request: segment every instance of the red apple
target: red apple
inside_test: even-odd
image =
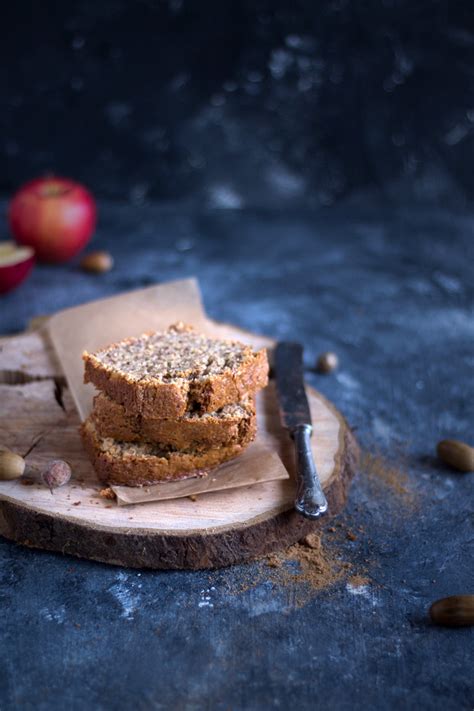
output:
[[[23,247],[19,246],[13,242],[0,242],[0,293],[5,293],[13,289],[26,279],[32,268],[34,263],[34,251],[30,246]]]
[[[42,261],[51,262],[63,262],[69,260],[82,250],[89,241],[94,231],[96,222],[96,207],[94,199],[88,190],[78,183],[65,178],[45,177],[28,182],[15,194],[10,204],[8,215],[11,229],[18,243],[33,247],[37,258]]]

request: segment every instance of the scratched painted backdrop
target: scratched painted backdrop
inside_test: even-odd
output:
[[[308,381],[335,402],[355,429],[365,455],[345,513],[325,526],[324,546],[353,568],[331,587],[316,591],[283,579],[263,562],[210,573],[164,573],[123,570],[24,549],[0,540],[0,706],[1,710],[165,709],[237,711],[295,708],[324,710],[471,709],[474,703],[472,672],[473,630],[444,630],[431,625],[426,612],[433,599],[474,590],[472,476],[452,472],[433,457],[436,442],[444,436],[472,440],[474,418],[473,171],[473,23],[471,3],[439,1],[217,2],[104,0],[100,2],[10,3],[3,8],[0,30],[0,233],[6,237],[5,202],[18,183],[48,169],[74,176],[89,184],[99,198],[100,221],[94,244],[113,252],[116,268],[104,276],[86,275],[75,266],[39,267],[21,288],[0,300],[0,333],[23,330],[31,317],[90,299],[168,279],[198,275],[210,315],[279,338],[299,339],[305,346]],[[338,353],[342,367],[330,377],[319,376],[312,370],[317,353],[330,348]]]
[[[227,208],[259,203],[307,201],[327,205],[356,190],[377,189],[387,198],[402,192],[437,201],[457,192],[473,197],[472,169],[474,114],[472,75],[474,22],[471,3],[442,0],[333,0],[319,4],[309,0],[208,0],[202,3],[183,0],[105,0],[62,3],[48,1],[4,4],[0,32],[0,190],[9,191],[22,180],[48,170],[77,176],[102,195],[141,204],[149,200],[182,198]]]

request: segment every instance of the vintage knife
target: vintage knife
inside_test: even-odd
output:
[[[280,415],[283,426],[288,429],[295,443],[297,482],[297,494],[295,504],[296,510],[304,516],[313,519],[326,512],[328,504],[320,483],[311,448],[312,424],[309,406],[304,387],[303,362],[303,348],[299,343],[287,342],[278,342],[275,349],[274,358],[274,368],[279,401]]]

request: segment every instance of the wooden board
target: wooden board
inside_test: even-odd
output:
[[[0,443],[25,456],[27,463],[26,481],[0,482],[0,535],[25,545],[69,554],[117,565],[169,569],[197,569],[223,566],[243,561],[288,546],[319,526],[319,522],[304,520],[293,509],[294,481],[268,482],[254,486],[202,495],[195,501],[183,499],[120,507],[98,495],[101,487],[83,451],[78,432],[79,419],[52,350],[43,331],[39,329],[15,337],[0,339]],[[357,463],[357,446],[351,431],[338,411],[317,391],[308,389],[315,432],[315,457],[332,514],[339,512],[344,505],[350,481]],[[274,389],[271,384],[258,401],[259,427],[265,431],[266,440],[274,447],[288,468],[292,469],[292,444],[279,423]],[[39,471],[52,458],[66,459],[71,465],[74,477],[68,485],[51,493],[39,482]],[[226,328],[216,324],[216,332]]]

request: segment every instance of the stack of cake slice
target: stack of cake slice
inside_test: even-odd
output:
[[[121,341],[92,354],[84,353],[85,382],[91,382],[99,391],[95,398],[92,412],[82,426],[83,441],[99,478],[107,483],[135,486],[196,475],[239,455],[254,438],[256,433],[255,393],[268,383],[268,363],[265,349],[256,352],[250,347],[234,341],[214,340],[182,324],[176,324],[164,332],[147,334]]]

